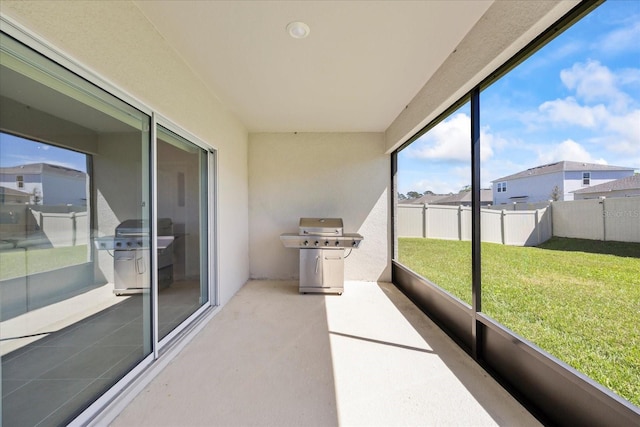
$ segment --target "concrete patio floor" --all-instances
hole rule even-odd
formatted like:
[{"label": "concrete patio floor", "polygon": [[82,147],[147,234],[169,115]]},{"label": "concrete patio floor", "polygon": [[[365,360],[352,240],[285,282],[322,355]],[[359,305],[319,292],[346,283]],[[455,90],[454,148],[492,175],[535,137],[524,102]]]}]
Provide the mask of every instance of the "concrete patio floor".
[{"label": "concrete patio floor", "polygon": [[247,283],[234,297],[139,394],[110,425],[117,426],[410,426],[441,425],[474,426],[506,425],[529,426],[541,424],[530,414],[390,283],[346,282],[343,295],[300,295],[295,281],[254,281]]}]

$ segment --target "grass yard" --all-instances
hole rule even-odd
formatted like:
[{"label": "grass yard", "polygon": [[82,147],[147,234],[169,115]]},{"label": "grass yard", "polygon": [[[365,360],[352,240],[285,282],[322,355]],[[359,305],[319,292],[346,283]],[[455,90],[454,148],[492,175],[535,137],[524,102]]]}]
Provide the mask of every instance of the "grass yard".
[{"label": "grass yard", "polygon": [[87,245],[80,245],[76,246],[55,248],[45,248],[13,249],[0,251],[0,280],[4,280],[27,275],[44,272],[68,266],[87,262],[88,258],[88,250]]},{"label": "grass yard", "polygon": [[[482,243],[482,311],[556,357],[614,391],[637,406],[640,406],[640,243],[605,242],[575,239],[554,238],[538,247],[518,247],[487,243]],[[415,238],[399,238],[399,261],[467,303],[471,301],[471,242]]]}]

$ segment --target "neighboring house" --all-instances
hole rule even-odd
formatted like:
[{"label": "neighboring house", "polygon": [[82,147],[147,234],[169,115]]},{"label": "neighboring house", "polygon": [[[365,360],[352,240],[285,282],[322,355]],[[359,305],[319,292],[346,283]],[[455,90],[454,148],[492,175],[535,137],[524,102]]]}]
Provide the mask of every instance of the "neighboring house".
[{"label": "neighboring house", "polygon": [[574,192],[581,189],[628,177],[634,175],[634,168],[604,165],[569,161],[562,161],[528,169],[524,171],[497,179],[493,181],[493,197],[494,205],[520,203],[520,202],[533,203],[551,200],[560,201],[574,200]]},{"label": "neighboring house", "polygon": [[[431,204],[443,205],[458,206],[471,206],[472,200],[472,195],[471,191],[463,191],[458,193],[444,197],[435,201],[431,202]],[[492,189],[481,189],[480,200],[481,198],[481,206],[487,206],[491,204],[493,200]]]},{"label": "neighboring house", "polygon": [[29,193],[2,186],[0,186],[0,205],[6,205],[27,204],[31,203],[32,195]]},{"label": "neighboring house", "polygon": [[[450,205],[456,206],[460,205],[465,206],[471,206],[471,191],[462,191],[455,194],[426,194],[418,198],[405,202],[403,203],[418,204],[427,204]],[[486,206],[492,204],[492,193],[491,189],[481,189],[481,206]]]},{"label": "neighboring house", "polygon": [[593,186],[579,190],[573,191],[575,201],[576,200],[587,199],[591,199],[603,197],[609,198],[616,197],[625,197],[640,196],[640,174],[636,174],[631,176],[624,178]]},{"label": "neighboring house", "polygon": [[444,194],[424,194],[424,195],[418,198],[403,202],[405,203],[416,204],[431,204],[435,203],[439,200],[450,197],[452,195],[447,194],[443,195]]},{"label": "neighboring house", "polygon": [[5,195],[9,189],[29,194],[30,199],[27,203],[45,205],[70,205],[86,206],[87,201],[88,181],[87,174],[77,170],[47,163],[36,163],[0,168],[0,186],[5,188]]}]

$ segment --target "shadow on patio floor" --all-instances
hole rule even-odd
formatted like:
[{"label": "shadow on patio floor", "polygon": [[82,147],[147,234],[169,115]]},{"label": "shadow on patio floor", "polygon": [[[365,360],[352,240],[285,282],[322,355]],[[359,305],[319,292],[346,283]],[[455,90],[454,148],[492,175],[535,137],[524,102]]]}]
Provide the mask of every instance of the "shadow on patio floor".
[{"label": "shadow on patio floor", "polygon": [[539,423],[390,283],[346,282],[344,295],[299,295],[297,282],[269,281],[249,281],[238,293],[152,382],[137,396],[111,425],[118,426],[142,425],[307,426],[356,425],[539,425]]}]

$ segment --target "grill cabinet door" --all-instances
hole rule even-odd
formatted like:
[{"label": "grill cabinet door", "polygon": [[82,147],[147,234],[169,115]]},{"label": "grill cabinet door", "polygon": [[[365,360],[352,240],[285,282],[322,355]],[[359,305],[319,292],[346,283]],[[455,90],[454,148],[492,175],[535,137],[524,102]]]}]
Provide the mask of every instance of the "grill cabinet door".
[{"label": "grill cabinet door", "polygon": [[300,287],[323,287],[323,282],[322,253],[322,249],[300,249]]},{"label": "grill cabinet door", "polygon": [[333,249],[331,250],[322,250],[323,287],[338,288],[342,288],[344,284],[344,249]]}]

